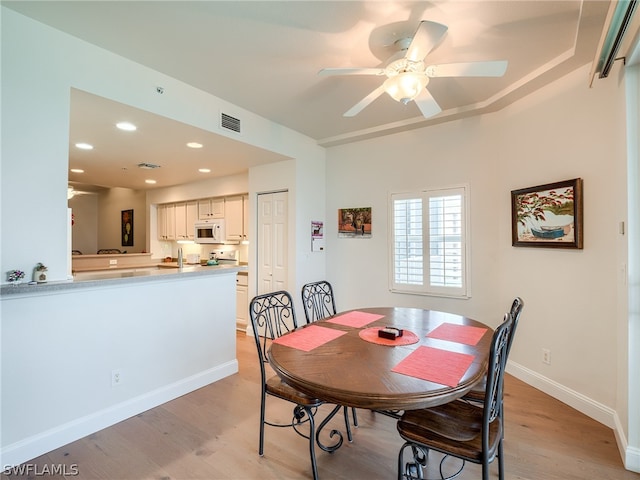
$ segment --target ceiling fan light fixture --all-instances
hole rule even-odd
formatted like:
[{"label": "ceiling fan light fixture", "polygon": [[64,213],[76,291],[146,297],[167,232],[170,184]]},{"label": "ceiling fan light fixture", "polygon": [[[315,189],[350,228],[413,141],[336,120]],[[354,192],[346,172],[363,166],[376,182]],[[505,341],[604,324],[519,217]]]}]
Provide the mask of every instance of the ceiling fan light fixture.
[{"label": "ceiling fan light fixture", "polygon": [[430,79],[422,73],[404,72],[389,78],[384,83],[384,89],[389,95],[397,101],[406,105],[409,102],[413,100],[419,95],[421,91],[425,89]]}]

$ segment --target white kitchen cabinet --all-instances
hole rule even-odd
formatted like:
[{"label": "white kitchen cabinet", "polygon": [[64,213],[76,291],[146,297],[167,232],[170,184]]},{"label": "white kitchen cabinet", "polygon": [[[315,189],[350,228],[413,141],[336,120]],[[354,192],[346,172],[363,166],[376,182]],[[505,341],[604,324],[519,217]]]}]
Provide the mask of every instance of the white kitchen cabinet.
[{"label": "white kitchen cabinet", "polygon": [[243,214],[243,199],[241,195],[237,196],[225,197],[225,213],[226,235],[226,241],[242,241],[244,238],[243,225],[244,227]]},{"label": "white kitchen cabinet", "polygon": [[177,240],[182,240],[186,239],[187,234],[186,225],[186,203],[180,203],[174,205],[175,211],[175,236]]},{"label": "white kitchen cabinet", "polygon": [[178,240],[193,240],[195,235],[195,224],[197,212],[197,204],[194,200],[190,202],[180,203],[175,205],[175,238]]},{"label": "white kitchen cabinet", "polygon": [[195,225],[197,218],[197,201],[191,201],[186,203],[186,219],[187,235],[187,239],[192,240],[195,238]]},{"label": "white kitchen cabinet", "polygon": [[175,214],[175,205],[171,204],[157,205],[157,214],[158,238],[159,240],[168,241],[175,240],[176,231]]},{"label": "white kitchen cabinet", "polygon": [[248,275],[239,273],[236,276],[236,326],[237,330],[246,331],[248,323],[248,310],[249,306],[248,291]]},{"label": "white kitchen cabinet", "polygon": [[225,201],[224,197],[216,198],[202,199],[197,201],[198,219],[203,220],[218,218],[225,218]]}]

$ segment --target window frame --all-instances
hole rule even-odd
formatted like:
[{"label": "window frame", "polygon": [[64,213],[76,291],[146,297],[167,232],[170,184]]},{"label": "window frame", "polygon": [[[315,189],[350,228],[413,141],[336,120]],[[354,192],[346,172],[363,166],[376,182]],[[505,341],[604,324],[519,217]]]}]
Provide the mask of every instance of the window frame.
[{"label": "window frame", "polygon": [[[388,196],[388,213],[389,231],[388,238],[389,246],[388,250],[389,256],[388,281],[391,293],[413,294],[418,295],[466,299],[471,297],[470,270],[471,259],[470,250],[471,243],[469,187],[466,183],[447,187],[433,187],[410,191],[390,192]],[[463,244],[461,249],[462,259],[462,285],[458,287],[431,285],[430,278],[431,274],[429,256],[430,249],[429,226],[429,198],[452,195],[462,195],[462,231],[461,235]],[[395,200],[422,199],[422,255],[423,259],[422,284],[416,285],[405,283],[396,283],[395,278],[395,249],[396,245],[395,232]]]}]

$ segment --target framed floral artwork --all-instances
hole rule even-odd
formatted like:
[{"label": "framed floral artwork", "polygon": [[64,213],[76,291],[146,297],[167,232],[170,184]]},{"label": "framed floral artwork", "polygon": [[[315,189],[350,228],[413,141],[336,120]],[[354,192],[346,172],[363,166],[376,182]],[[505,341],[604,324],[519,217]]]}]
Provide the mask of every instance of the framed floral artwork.
[{"label": "framed floral artwork", "polygon": [[583,183],[581,178],[574,179],[511,191],[512,229],[512,245],[517,246],[583,249]]}]

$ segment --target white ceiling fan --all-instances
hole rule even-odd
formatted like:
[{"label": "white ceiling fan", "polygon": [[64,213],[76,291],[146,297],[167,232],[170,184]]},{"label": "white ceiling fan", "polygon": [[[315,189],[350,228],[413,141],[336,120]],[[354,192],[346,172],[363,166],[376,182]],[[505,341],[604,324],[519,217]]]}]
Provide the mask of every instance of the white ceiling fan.
[{"label": "white ceiling fan", "polygon": [[70,183],[68,184],[67,195],[67,199],[69,200],[79,195],[93,195],[98,193],[94,191],[89,191],[79,190],[76,188]]},{"label": "white ceiling fan", "polygon": [[412,38],[403,38],[395,42],[400,51],[392,57],[385,68],[327,68],[320,70],[319,75],[366,75],[387,76],[385,82],[342,115],[346,117],[355,116],[386,91],[392,98],[404,104],[414,100],[425,118],[431,117],[439,113],[442,109],[426,88],[431,78],[440,77],[499,77],[504,75],[508,62],[503,60],[495,61],[453,63],[434,65],[425,64],[425,58],[443,39],[448,29],[445,25],[429,21],[421,21],[416,32]]}]

